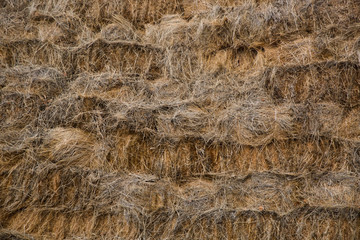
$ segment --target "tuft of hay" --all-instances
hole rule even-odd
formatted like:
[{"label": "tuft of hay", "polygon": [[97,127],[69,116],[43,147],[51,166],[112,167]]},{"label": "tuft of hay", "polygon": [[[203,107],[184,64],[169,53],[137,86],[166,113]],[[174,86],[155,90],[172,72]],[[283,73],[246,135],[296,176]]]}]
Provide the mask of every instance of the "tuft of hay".
[{"label": "tuft of hay", "polygon": [[54,163],[57,165],[66,165],[64,166],[74,165],[82,167],[93,168],[97,169],[106,165],[106,149],[103,148],[92,135],[77,129],[72,129],[56,128],[50,130],[43,140],[42,148],[40,151],[40,155],[47,161]]}]

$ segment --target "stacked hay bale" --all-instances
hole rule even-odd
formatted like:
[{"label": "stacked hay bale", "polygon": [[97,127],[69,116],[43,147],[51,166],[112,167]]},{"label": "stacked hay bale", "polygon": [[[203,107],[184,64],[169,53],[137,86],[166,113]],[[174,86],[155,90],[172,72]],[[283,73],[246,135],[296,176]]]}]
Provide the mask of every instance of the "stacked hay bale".
[{"label": "stacked hay bale", "polygon": [[101,0],[29,1],[17,0],[0,4],[0,172],[0,238],[13,239],[360,239],[360,2],[356,0],[319,0],[315,1],[283,0],[248,1],[242,0],[159,1],[147,0],[105,1]]}]

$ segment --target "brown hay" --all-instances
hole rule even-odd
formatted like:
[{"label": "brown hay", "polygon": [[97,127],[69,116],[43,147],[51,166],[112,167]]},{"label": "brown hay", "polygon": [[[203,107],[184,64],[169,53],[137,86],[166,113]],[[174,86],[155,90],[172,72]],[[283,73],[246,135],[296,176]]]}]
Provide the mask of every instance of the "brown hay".
[{"label": "brown hay", "polygon": [[[107,164],[103,161],[106,160],[106,151],[97,141],[93,136],[82,131],[77,129],[70,129],[56,128],[49,131],[48,135],[43,139],[44,143],[43,147],[40,151],[41,156],[46,160],[57,164],[58,165],[76,165],[81,167],[94,168],[96,169],[102,167]],[[85,160],[87,162],[82,162]]]},{"label": "brown hay", "polygon": [[39,113],[44,110],[49,103],[58,95],[60,94],[66,85],[66,81],[64,77],[60,72],[53,68],[37,66],[20,66],[8,69],[0,74],[0,78],[2,81],[2,86],[0,95],[1,103],[1,122],[0,126],[8,128],[11,127],[23,128],[35,120]]},{"label": "brown hay", "polygon": [[143,143],[141,136],[131,135],[123,135],[117,144],[117,152],[113,153],[112,166],[116,169],[128,169],[132,171],[140,171],[154,174],[162,176],[182,177],[211,172],[236,172],[247,173],[253,171],[305,172],[310,172],[315,170],[328,171],[338,171],[347,169],[352,172],[359,172],[358,158],[351,153],[358,148],[358,144],[342,142],[338,142],[327,139],[301,141],[296,140],[276,141],[268,145],[256,147],[250,146],[239,146],[235,144],[226,143],[218,144],[207,144],[198,140],[191,139],[170,145],[164,144],[159,146],[157,143]]},{"label": "brown hay", "polygon": [[13,67],[18,64],[25,65],[46,65],[50,66],[55,67],[59,65],[61,72],[65,72],[71,69],[69,62],[69,58],[68,54],[64,53],[59,47],[48,42],[43,42],[37,39],[31,40],[22,40],[18,40],[7,42],[0,42],[0,62],[1,66],[5,67]]},{"label": "brown hay", "polygon": [[[348,107],[353,107],[358,105],[360,93],[359,70],[359,66],[357,63],[347,62],[325,62],[308,65],[300,65],[288,67],[277,67],[268,69],[265,73],[265,87],[270,90],[273,99],[278,102],[287,101],[301,102],[308,101],[314,102],[325,101],[332,101],[337,102]],[[283,80],[287,78],[287,82]]]},{"label": "brown hay", "polygon": [[54,98],[60,94],[66,85],[65,76],[55,68],[46,67],[38,66],[25,66],[21,65],[13,68],[8,69],[1,73],[0,77],[3,81],[1,90],[5,92],[20,92],[26,94],[31,94],[38,95],[44,99],[49,99]]},{"label": "brown hay", "polygon": [[[212,181],[188,179],[186,183],[177,186],[166,180],[161,180],[145,175],[122,175],[106,174],[102,172],[82,170],[78,168],[60,168],[55,165],[22,166],[29,170],[26,173],[20,169],[5,173],[8,179],[0,186],[8,192],[0,199],[3,206],[1,222],[5,227],[19,230],[23,229],[27,232],[38,236],[43,234],[53,237],[71,236],[79,231],[87,237],[99,235],[124,237],[127,233],[136,238],[145,234],[149,237],[156,237],[158,233],[167,238],[187,237],[202,238],[204,234],[210,234],[214,227],[229,229],[221,233],[225,236],[247,236],[245,235],[260,237],[264,234],[275,236],[288,236],[288,234],[312,234],[322,228],[323,220],[331,228],[335,228],[337,232],[330,235],[345,234],[357,237],[356,226],[359,212],[357,187],[354,181],[358,177],[343,173],[331,174],[287,175],[268,173],[255,173],[245,176],[211,176]],[[286,228],[274,227],[280,224],[288,224]],[[316,203],[317,207],[311,207],[307,204]],[[309,218],[315,225],[309,227]],[[32,221],[23,219],[28,215]],[[261,218],[265,222],[256,227],[256,223],[262,223]],[[338,226],[337,221],[342,221],[343,225]],[[33,185],[32,189],[27,188],[28,184]],[[17,187],[9,188],[8,183]],[[337,207],[346,204],[347,208]],[[209,224],[213,227],[206,228]],[[47,235],[50,231],[53,235]]]},{"label": "brown hay", "polygon": [[110,71],[114,70],[126,73],[130,73],[147,75],[151,78],[155,78],[161,74],[161,67],[154,60],[160,58],[161,54],[155,47],[140,44],[137,42],[129,41],[108,41],[99,39],[80,47],[75,51],[76,59],[76,65],[78,70],[96,72],[105,70]]},{"label": "brown hay", "polygon": [[[67,73],[77,71],[91,71],[89,72],[119,69],[126,73],[144,74],[151,78],[157,77],[161,72],[160,66],[153,61],[158,58],[159,51],[150,47],[144,46],[136,42],[124,42],[120,41],[110,42],[98,39],[88,43],[84,44],[73,50],[61,47],[48,42],[44,42],[37,40],[29,40],[13,41],[0,44],[0,63],[4,66],[12,67],[16,64],[23,64],[46,65],[55,66],[60,63],[62,72]],[[22,60],[20,63],[18,59]],[[31,49],[37,49],[34,51]]]},{"label": "brown hay", "polygon": [[360,148],[359,77],[360,51],[359,0],[320,0],[316,1],[284,0],[168,0],[83,1],[5,0],[0,5],[0,238],[9,239],[360,239],[360,211],[359,198]]},{"label": "brown hay", "polygon": [[166,14],[176,13],[181,11],[181,1],[170,2],[168,1],[157,1],[153,0],[149,1],[140,0],[134,1],[127,0],[122,2],[97,0],[91,1],[84,3],[69,1],[64,1],[60,4],[56,4],[56,2],[51,2],[40,0],[31,3],[31,8],[48,12],[53,14],[69,12],[77,16],[83,20],[85,24],[95,30],[97,30],[111,22],[114,16],[121,15],[136,27],[142,28],[144,24],[154,22],[162,16]]},{"label": "brown hay", "polygon": [[1,239],[12,240],[33,240],[34,238],[32,236],[19,233],[20,232],[5,230],[7,229],[0,229],[0,237]]}]

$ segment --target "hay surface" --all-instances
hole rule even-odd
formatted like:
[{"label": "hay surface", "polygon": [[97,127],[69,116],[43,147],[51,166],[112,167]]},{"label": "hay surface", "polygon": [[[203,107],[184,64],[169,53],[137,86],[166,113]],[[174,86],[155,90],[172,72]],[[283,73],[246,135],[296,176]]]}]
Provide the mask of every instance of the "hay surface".
[{"label": "hay surface", "polygon": [[32,1],[17,0],[0,2],[0,239],[360,239],[360,2],[356,0],[320,0],[316,1],[284,0],[168,0],[82,1],[75,0],[53,1],[36,0]]}]

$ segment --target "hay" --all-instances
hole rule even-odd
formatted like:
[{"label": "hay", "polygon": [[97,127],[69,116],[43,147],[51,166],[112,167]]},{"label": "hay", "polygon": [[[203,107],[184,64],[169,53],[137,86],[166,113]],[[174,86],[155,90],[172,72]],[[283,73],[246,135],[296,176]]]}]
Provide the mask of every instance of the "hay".
[{"label": "hay", "polygon": [[[209,175],[200,180],[186,179],[179,185],[166,179],[161,180],[148,175],[130,174],[109,174],[99,171],[90,171],[76,167],[64,168],[54,164],[35,164],[28,166],[24,165],[11,172],[3,172],[7,177],[0,187],[8,192],[0,198],[3,206],[1,222],[7,227],[38,235],[46,234],[48,237],[59,237],[72,236],[80,231],[83,237],[90,237],[98,235],[124,237],[157,237],[160,233],[162,238],[178,238],[183,237],[202,238],[213,231],[214,226],[225,237],[248,236],[263,237],[262,234],[279,237],[291,234],[314,234],[325,224],[336,232],[328,234],[348,234],[353,237],[357,236],[356,226],[359,213],[357,209],[359,193],[355,181],[357,176],[339,172],[335,174],[288,175],[269,173],[253,173],[245,176],[229,175]],[[308,204],[316,203],[324,207],[309,207]],[[344,225],[340,226],[336,223],[341,220]],[[278,228],[284,224],[288,224],[286,228]],[[310,218],[315,225],[309,226]],[[29,215],[31,221],[23,219]],[[32,189],[27,188],[28,184],[33,185]],[[200,231],[202,226],[210,226]],[[48,235],[49,228],[53,235]],[[23,168],[28,170],[24,173]]]},{"label": "hay", "polygon": [[13,239],[360,239],[359,175],[360,171],[360,94],[359,69],[360,61],[359,0],[300,1],[296,0],[181,0],[71,1],[18,0],[0,2],[0,238]]},{"label": "hay", "polygon": [[[44,142],[43,147],[40,151],[41,157],[50,162],[55,163],[58,165],[76,165],[82,167],[93,168],[97,169],[106,164],[105,159],[106,161],[106,152],[93,136],[82,131],[77,129],[70,129],[56,128],[50,130],[47,136],[44,137]],[[80,162],[84,160],[86,162]]]},{"label": "hay", "polygon": [[1,122],[0,126],[4,128],[23,128],[35,120],[38,116],[54,98],[61,93],[66,84],[65,77],[57,69],[38,66],[18,66],[13,68],[10,68],[0,74],[2,85],[0,96],[1,102]]},{"label": "hay", "polygon": [[0,237],[1,239],[16,240],[33,240],[34,238],[28,235],[25,235],[18,232],[5,230],[0,229]]},{"label": "hay", "polygon": [[[332,101],[346,106],[347,107],[354,107],[358,105],[360,88],[359,77],[359,66],[357,63],[347,62],[325,62],[312,65],[306,65],[276,68],[268,69],[265,74],[265,86],[270,89],[273,99],[281,102],[286,97],[288,101],[301,102],[308,100],[312,102],[326,101],[328,102]],[[273,82],[272,79],[276,79],[277,82]],[[287,78],[287,82],[283,80]]]}]

